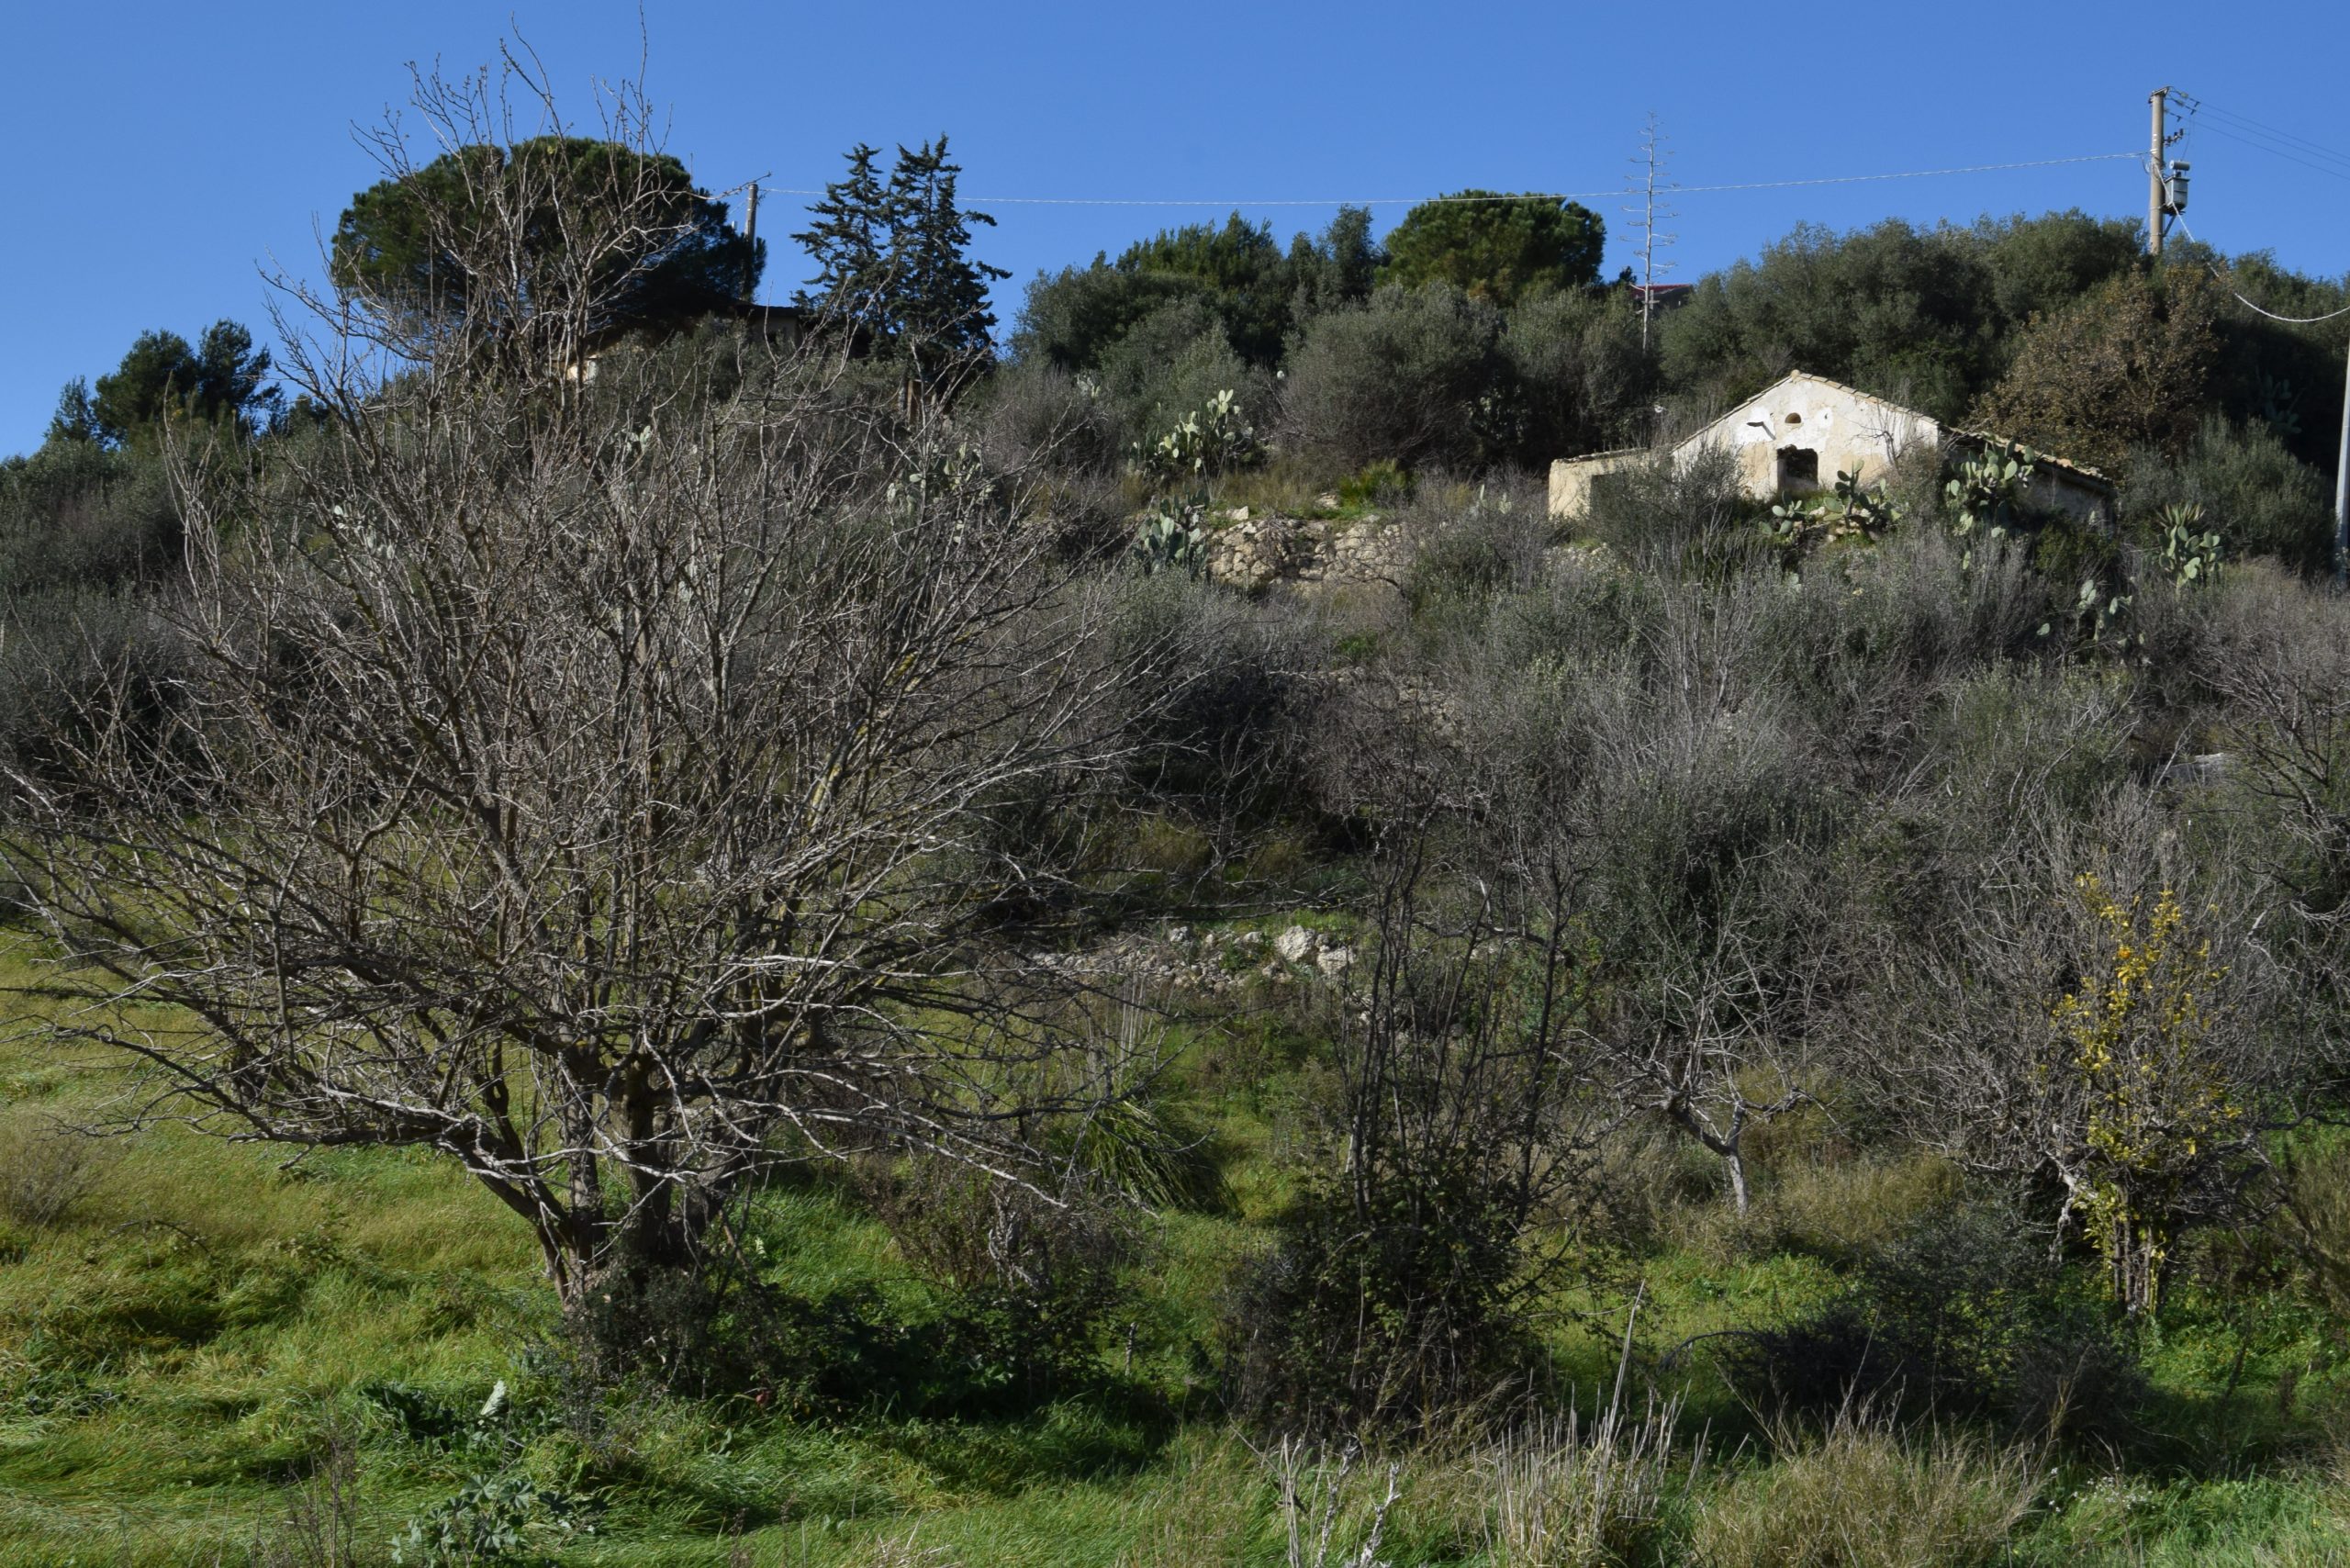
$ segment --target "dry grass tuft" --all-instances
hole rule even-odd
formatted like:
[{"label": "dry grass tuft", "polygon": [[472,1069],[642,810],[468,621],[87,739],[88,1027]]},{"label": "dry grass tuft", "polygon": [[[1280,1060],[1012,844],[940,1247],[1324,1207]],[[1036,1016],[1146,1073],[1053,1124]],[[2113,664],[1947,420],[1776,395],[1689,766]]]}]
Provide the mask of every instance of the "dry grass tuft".
[{"label": "dry grass tuft", "polygon": [[2041,1481],[2039,1466],[2030,1452],[1940,1430],[1909,1439],[1866,1409],[1846,1409],[1822,1433],[1807,1438],[1785,1428],[1774,1435],[1780,1456],[1774,1463],[1742,1473],[1713,1493],[1697,1519],[1693,1544],[1696,1560],[1718,1568],[1966,1568],[1997,1561],[2031,1506]]},{"label": "dry grass tuft", "polygon": [[113,1147],[94,1137],[74,1130],[39,1112],[17,1110],[0,1121],[0,1216],[24,1226],[39,1230],[60,1222],[97,1187],[115,1160]]},{"label": "dry grass tuft", "polygon": [[1480,1458],[1490,1492],[1486,1544],[1494,1568],[1587,1568],[1645,1560],[1664,1522],[1667,1506],[1676,1488],[1694,1484],[1703,1462],[1701,1445],[1676,1446],[1677,1403],[1667,1402],[1629,1418],[1612,1409],[1584,1431],[1572,1416],[1563,1424],[1501,1439]]}]

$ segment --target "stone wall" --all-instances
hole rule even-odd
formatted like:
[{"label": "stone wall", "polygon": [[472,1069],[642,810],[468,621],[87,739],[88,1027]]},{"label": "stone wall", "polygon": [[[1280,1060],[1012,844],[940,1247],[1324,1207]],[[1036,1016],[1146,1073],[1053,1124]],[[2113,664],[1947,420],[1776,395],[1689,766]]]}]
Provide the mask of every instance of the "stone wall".
[{"label": "stone wall", "polygon": [[1263,588],[1278,582],[1306,586],[1399,581],[1410,560],[1410,547],[1402,532],[1375,516],[1350,521],[1248,514],[1244,508],[1227,515],[1208,541],[1206,570],[1213,580],[1248,588]]}]

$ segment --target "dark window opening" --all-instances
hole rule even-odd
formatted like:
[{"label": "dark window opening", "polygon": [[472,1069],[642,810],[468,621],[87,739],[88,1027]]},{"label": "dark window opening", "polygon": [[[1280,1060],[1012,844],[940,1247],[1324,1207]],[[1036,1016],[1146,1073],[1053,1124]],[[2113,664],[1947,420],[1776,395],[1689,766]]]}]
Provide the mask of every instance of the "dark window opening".
[{"label": "dark window opening", "polygon": [[1807,491],[1818,488],[1818,455],[1816,450],[1791,446],[1779,448],[1777,454],[1777,489],[1782,493]]}]

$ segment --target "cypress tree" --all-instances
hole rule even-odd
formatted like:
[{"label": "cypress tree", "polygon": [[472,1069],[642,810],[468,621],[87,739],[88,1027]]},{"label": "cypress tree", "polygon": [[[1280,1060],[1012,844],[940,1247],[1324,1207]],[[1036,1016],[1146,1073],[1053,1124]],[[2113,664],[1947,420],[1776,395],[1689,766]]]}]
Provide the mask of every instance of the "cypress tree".
[{"label": "cypress tree", "polygon": [[995,226],[990,215],[962,210],[956,200],[959,166],[948,161],[947,139],[944,135],[912,152],[901,146],[887,196],[891,230],[894,333],[918,380],[928,386],[949,376],[989,353],[995,319],[986,302],[989,281],[1008,279],[1010,273],[970,258],[971,225]]},{"label": "cypress tree", "polygon": [[791,236],[817,261],[818,273],[798,295],[796,303],[822,316],[829,322],[871,342],[887,337],[886,303],[890,293],[886,246],[891,221],[887,198],[875,169],[878,150],[859,142],[849,151],[847,178],[827,184],[824,198],[809,207],[814,221],[809,230]]}]

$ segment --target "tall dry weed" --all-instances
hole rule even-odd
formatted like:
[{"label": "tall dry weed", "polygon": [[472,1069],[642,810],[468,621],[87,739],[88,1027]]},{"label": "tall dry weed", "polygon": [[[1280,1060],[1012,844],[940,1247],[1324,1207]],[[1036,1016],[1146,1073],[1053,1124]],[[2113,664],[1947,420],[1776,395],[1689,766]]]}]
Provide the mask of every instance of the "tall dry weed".
[{"label": "tall dry weed", "polygon": [[2041,1482],[2041,1467],[2030,1450],[1997,1447],[1977,1439],[1942,1429],[1906,1435],[1889,1420],[1863,1407],[1847,1406],[1816,1435],[1780,1427],[1772,1433],[1776,1461],[1738,1475],[1709,1496],[1695,1522],[1694,1557],[1712,1568],[1965,1568],[1996,1562],[2031,1507]]},{"label": "tall dry weed", "polygon": [[99,1184],[113,1161],[114,1147],[30,1110],[19,1110],[0,1120],[0,1216],[29,1228],[44,1228],[59,1222]]},{"label": "tall dry weed", "polygon": [[1613,1407],[1586,1428],[1571,1414],[1562,1423],[1503,1438],[1479,1458],[1490,1490],[1486,1534],[1489,1561],[1497,1568],[1595,1568],[1646,1560],[1664,1524],[1674,1491],[1695,1485],[1703,1465],[1703,1444],[1677,1442],[1678,1402],[1651,1403],[1637,1417]]}]

